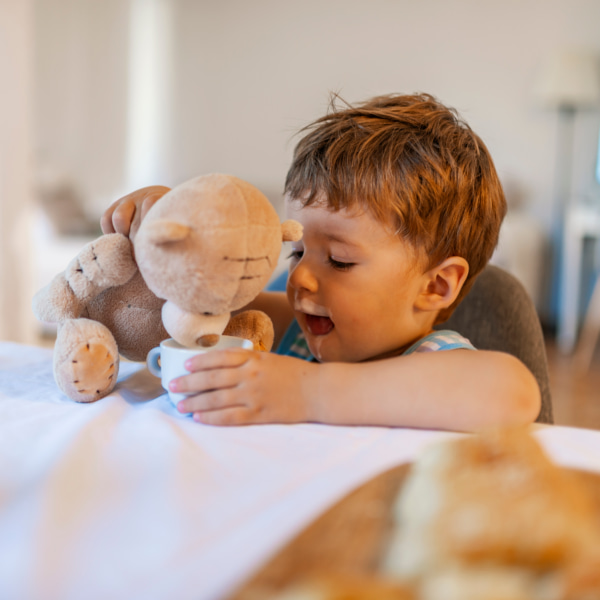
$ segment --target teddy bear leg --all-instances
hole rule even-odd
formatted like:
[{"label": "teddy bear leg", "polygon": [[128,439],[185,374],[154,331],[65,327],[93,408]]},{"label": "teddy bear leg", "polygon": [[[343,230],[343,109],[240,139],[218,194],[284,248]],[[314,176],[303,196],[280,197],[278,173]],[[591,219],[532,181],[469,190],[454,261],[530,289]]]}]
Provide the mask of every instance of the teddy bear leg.
[{"label": "teddy bear leg", "polygon": [[274,331],[272,321],[264,312],[255,310],[250,310],[239,313],[232,317],[225,329],[224,334],[243,338],[251,340],[254,344],[254,349],[260,351],[270,351],[272,347],[274,339]]},{"label": "teddy bear leg", "polygon": [[54,374],[57,385],[68,397],[78,402],[88,403],[96,401],[110,393],[115,386],[119,367],[119,355],[116,342],[108,329],[99,322],[81,318],[64,321],[59,329],[54,352]]}]

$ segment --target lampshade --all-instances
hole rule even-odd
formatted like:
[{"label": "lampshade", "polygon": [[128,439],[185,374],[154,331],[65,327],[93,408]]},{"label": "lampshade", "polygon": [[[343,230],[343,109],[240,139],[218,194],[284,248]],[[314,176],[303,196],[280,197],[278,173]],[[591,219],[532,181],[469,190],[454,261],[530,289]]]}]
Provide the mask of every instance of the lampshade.
[{"label": "lampshade", "polygon": [[600,62],[597,55],[584,51],[562,51],[552,55],[542,64],[537,78],[534,83],[534,95],[540,104],[549,108],[583,108],[596,106],[600,104]]}]

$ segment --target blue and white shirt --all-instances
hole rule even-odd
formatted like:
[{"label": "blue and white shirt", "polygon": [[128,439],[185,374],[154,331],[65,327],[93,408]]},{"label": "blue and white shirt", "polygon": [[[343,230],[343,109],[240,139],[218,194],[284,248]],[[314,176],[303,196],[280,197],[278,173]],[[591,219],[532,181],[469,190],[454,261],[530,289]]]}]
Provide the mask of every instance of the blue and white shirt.
[{"label": "blue and white shirt", "polygon": [[[417,341],[406,350],[402,355],[406,355],[418,352],[425,352],[440,351],[458,349],[468,349],[475,350],[475,348],[468,339],[456,332],[451,330],[439,330],[431,333]],[[298,323],[295,319],[288,328],[276,351],[277,354],[295,357],[310,361],[316,361],[309,349],[305,338]]]}]

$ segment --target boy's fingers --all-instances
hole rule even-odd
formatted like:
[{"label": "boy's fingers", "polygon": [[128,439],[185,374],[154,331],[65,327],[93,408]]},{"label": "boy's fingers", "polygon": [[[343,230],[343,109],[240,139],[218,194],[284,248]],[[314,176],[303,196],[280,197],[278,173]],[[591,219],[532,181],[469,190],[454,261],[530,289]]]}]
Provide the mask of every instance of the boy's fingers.
[{"label": "boy's fingers", "polygon": [[223,389],[196,394],[180,401],[177,406],[179,411],[185,413],[191,413],[218,410],[222,410],[236,406],[239,407],[243,406],[234,396]]},{"label": "boy's fingers", "polygon": [[116,207],[112,214],[112,225],[116,233],[120,233],[126,236],[129,236],[131,225],[134,219],[136,211],[135,203],[129,201],[121,204]]},{"label": "boy's fingers", "polygon": [[144,189],[144,195],[140,202],[136,202],[136,209],[132,219],[129,234],[129,235],[133,240],[141,224],[147,213],[157,201],[169,191],[169,188],[162,186],[152,186],[152,187]]},{"label": "boy's fingers", "polygon": [[115,203],[110,206],[104,213],[101,217],[100,223],[102,232],[106,234],[116,233],[112,221],[112,216],[115,209],[117,205]]},{"label": "boy's fingers", "polygon": [[170,188],[163,186],[153,186],[146,189],[146,193],[142,202],[142,207],[141,214],[142,218],[144,218],[149,209],[163,196],[170,191]]},{"label": "boy's fingers", "polygon": [[150,209],[156,202],[171,189],[165,186],[150,186],[135,191],[119,199],[110,206],[101,217],[101,226],[103,233],[122,233],[123,235],[134,236],[142,220]]},{"label": "boy's fingers", "polygon": [[212,369],[195,372],[176,378],[169,382],[169,389],[176,393],[202,394],[214,390],[224,390],[235,387],[239,384],[240,380],[239,374],[233,369]]},{"label": "boy's fingers", "polygon": [[226,368],[233,368],[241,366],[247,362],[252,355],[252,351],[244,349],[227,349],[199,354],[189,359],[185,364],[186,368],[192,372],[205,371],[213,369]]},{"label": "boy's fingers", "polygon": [[209,411],[197,412],[193,413],[193,419],[197,422],[209,425],[218,426],[229,426],[244,425],[250,423],[245,407],[239,406],[233,406],[222,409]]},{"label": "boy's fingers", "polygon": [[102,216],[100,223],[103,234],[118,233],[125,235],[129,235],[130,226],[136,210],[136,206],[134,201],[125,197],[111,205]]}]

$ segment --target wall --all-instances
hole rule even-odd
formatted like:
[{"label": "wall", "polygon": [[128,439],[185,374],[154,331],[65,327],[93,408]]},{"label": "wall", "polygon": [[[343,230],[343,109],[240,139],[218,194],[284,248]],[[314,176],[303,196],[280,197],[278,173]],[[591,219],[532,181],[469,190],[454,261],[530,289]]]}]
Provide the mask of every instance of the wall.
[{"label": "wall", "polygon": [[[547,207],[552,196],[557,114],[534,105],[531,83],[542,60],[554,50],[566,47],[587,47],[600,52],[600,0],[509,0],[502,2],[474,0],[305,0],[298,2],[275,0],[226,0],[146,0],[146,4],[168,4],[171,14],[172,66],[164,85],[170,88],[170,104],[166,107],[165,165],[159,176],[171,185],[197,173],[216,170],[235,173],[271,190],[280,190],[293,146],[293,132],[326,110],[330,90],[338,92],[350,102],[385,92],[429,91],[460,111],[488,143],[503,179],[518,187],[540,219],[549,221]],[[64,166],[78,179],[96,212],[126,187],[128,33],[130,4],[140,5],[139,0],[36,0],[37,70],[38,93],[36,107],[39,154]],[[600,193],[592,177],[600,116],[595,111],[578,116],[574,190],[580,194]]]},{"label": "wall", "polygon": [[[36,165],[49,164],[65,172],[78,184],[92,219],[146,174],[147,183],[175,184],[199,173],[217,171],[234,173],[260,186],[274,201],[278,201],[298,128],[325,112],[332,90],[350,102],[387,92],[428,91],[458,109],[488,144],[507,190],[525,201],[527,213],[544,235],[550,235],[555,191],[557,114],[536,105],[532,93],[533,81],[543,59],[561,48],[584,47],[600,53],[600,0],[369,0],[305,0],[301,2],[277,0],[102,0],[35,0],[35,117]],[[133,180],[128,151],[141,145],[133,139],[131,98],[141,94],[131,86],[132,19],[146,4],[169,14],[154,34],[160,57],[172,57],[153,88],[163,99],[158,147],[152,158]],[[600,187],[593,177],[600,120],[600,111],[588,111],[577,115],[573,191],[579,197],[600,199]],[[154,95],[146,94],[147,101],[137,103],[142,111]]]},{"label": "wall", "polygon": [[126,186],[128,72],[129,52],[129,2],[125,0],[34,0],[35,34],[35,85],[34,108],[36,167],[51,172],[56,176],[68,178],[86,203],[86,208],[95,218]]},{"label": "wall", "polygon": [[30,225],[32,146],[31,105],[33,74],[33,20],[32,3],[27,0],[0,0],[0,79],[3,88],[0,94],[0,339],[21,342],[33,342],[34,332],[28,307],[32,292],[30,244]]},{"label": "wall", "polygon": [[[284,2],[265,0],[246,2],[242,0],[218,3],[185,1],[175,3],[177,36],[170,174],[175,182],[202,171],[225,170],[247,177],[267,188],[280,189],[293,146],[292,132],[325,111],[330,90],[338,92],[349,102],[388,92],[428,91],[459,110],[487,142],[503,179],[518,187],[536,215],[549,227],[548,207],[553,195],[557,114],[537,108],[532,97],[532,81],[542,60],[556,49],[573,46],[593,47],[600,53],[600,2],[576,0],[511,0],[500,2],[473,0],[372,0],[368,3],[355,0]],[[577,130],[576,193],[600,192],[592,177],[600,116],[595,113],[578,116]]]}]

